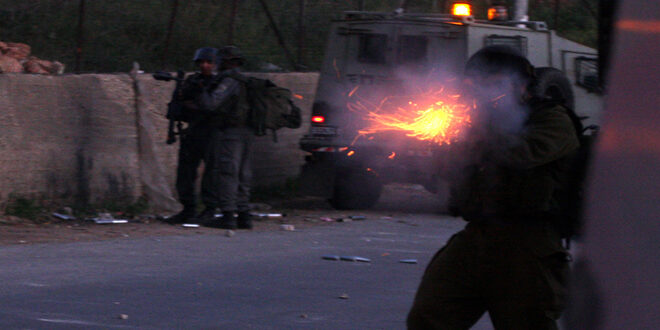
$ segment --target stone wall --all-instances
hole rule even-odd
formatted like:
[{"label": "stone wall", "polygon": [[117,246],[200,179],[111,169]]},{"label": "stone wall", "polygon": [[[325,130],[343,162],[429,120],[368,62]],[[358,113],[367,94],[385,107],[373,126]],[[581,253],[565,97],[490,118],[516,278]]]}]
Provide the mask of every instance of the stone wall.
[{"label": "stone wall", "polygon": [[[16,74],[2,74],[0,80],[0,203],[6,201],[11,194],[41,199],[83,203],[94,203],[105,200],[134,199],[144,194],[144,177],[155,174],[163,176],[173,192],[178,145],[165,145],[167,123],[164,114],[175,84],[155,80],[148,74],[138,75],[137,80],[141,91],[140,100],[136,99],[136,85],[128,74],[98,74],[51,76]],[[303,153],[298,148],[298,139],[308,130],[310,111],[318,77],[318,73],[287,73],[283,74],[254,74],[269,79],[303,97],[295,101],[303,111],[303,127],[296,130],[283,129],[278,132],[279,143],[273,143],[271,136],[257,138],[255,149],[255,185],[273,184],[297,175],[303,160]],[[145,141],[155,156],[148,161],[141,154],[145,148]],[[154,160],[162,167],[156,172],[150,173]],[[139,103],[143,117],[136,110]]]}]

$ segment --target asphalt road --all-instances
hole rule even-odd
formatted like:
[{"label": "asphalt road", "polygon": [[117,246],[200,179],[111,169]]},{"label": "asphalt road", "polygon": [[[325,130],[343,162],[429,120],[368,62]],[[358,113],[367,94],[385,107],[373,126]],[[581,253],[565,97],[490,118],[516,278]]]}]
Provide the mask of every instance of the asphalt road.
[{"label": "asphalt road", "polygon": [[[308,227],[297,231],[238,232],[232,237],[225,236],[223,231],[208,235],[154,237],[79,243],[0,246],[0,329],[72,329],[123,328],[158,329],[183,328],[264,329],[404,329],[406,315],[425,266],[436,250],[465,224],[453,218],[429,214],[383,216],[384,212],[373,212],[367,220]],[[323,260],[322,255],[357,256],[371,259],[370,263]],[[486,316],[474,329],[491,329]],[[400,259],[418,259],[417,265],[400,263]]]}]

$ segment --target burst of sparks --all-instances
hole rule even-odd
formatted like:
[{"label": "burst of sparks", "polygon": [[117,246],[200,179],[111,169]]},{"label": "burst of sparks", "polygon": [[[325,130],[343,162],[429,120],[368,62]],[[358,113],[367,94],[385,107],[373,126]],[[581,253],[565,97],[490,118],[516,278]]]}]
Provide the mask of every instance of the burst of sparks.
[{"label": "burst of sparks", "polygon": [[408,105],[402,106],[392,105],[399,97],[392,97],[382,100],[378,106],[363,100],[359,100],[349,103],[349,109],[355,112],[363,113],[368,125],[358,131],[359,136],[371,135],[377,133],[389,131],[402,131],[408,136],[421,140],[430,141],[442,145],[455,141],[464,128],[470,123],[470,111],[472,107],[459,102],[460,95],[444,95],[441,89],[435,92],[409,97],[407,102],[398,102]]}]

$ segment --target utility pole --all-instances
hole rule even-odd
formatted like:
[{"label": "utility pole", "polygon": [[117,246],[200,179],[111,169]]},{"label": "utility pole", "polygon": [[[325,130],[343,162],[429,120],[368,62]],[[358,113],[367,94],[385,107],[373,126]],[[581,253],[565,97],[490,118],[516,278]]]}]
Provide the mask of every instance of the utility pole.
[{"label": "utility pole", "polygon": [[238,6],[238,1],[240,0],[233,0],[231,5],[229,23],[228,31],[226,39],[226,43],[229,45],[233,45],[233,36],[235,28],[235,19],[237,14]]},{"label": "utility pole", "polygon": [[161,66],[165,65],[165,60],[168,52],[173,32],[174,26],[176,21],[177,11],[179,3],[179,0],[173,0],[172,8],[166,36],[165,43],[163,51],[161,55]]},{"label": "utility pole", "polygon": [[304,20],[305,10],[305,6],[306,0],[299,0],[299,7],[298,30],[298,46],[297,63],[300,68],[304,65],[303,59],[304,51],[305,31]]},{"label": "utility pole", "polygon": [[527,21],[529,20],[528,13],[528,0],[516,0],[515,3],[514,15],[513,20],[516,21]]},{"label": "utility pole", "polygon": [[84,31],[85,9],[85,0],[80,0],[79,5],[79,12],[78,29],[77,33],[78,35],[77,39],[77,43],[75,51],[75,72],[79,73],[81,68],[82,51],[84,42]]}]

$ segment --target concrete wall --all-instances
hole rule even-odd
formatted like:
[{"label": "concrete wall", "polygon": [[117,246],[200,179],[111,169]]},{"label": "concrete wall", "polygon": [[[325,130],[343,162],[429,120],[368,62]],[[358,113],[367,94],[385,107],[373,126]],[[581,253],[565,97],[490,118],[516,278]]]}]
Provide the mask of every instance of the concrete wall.
[{"label": "concrete wall", "polygon": [[[173,189],[178,145],[165,145],[167,122],[164,115],[174,84],[155,80],[148,74],[137,75],[142,94],[139,103],[147,115],[140,117],[136,112],[136,95],[134,80],[128,74],[103,74],[49,76],[18,74],[2,74],[0,80],[0,203],[5,202],[10,194],[57,201],[93,203],[105,200],[134,199],[144,193],[143,177],[145,168],[151,168],[140,155],[139,138],[144,140],[145,132],[138,133],[139,118],[151,120],[151,125],[141,125],[147,128],[156,161],[162,164],[162,175]],[[296,130],[283,129],[278,132],[279,143],[273,143],[271,136],[257,138],[255,158],[255,184],[272,184],[296,175],[303,161],[303,154],[298,148],[298,140],[308,129],[311,105],[318,77],[317,73],[289,73],[285,74],[254,74],[268,79],[304,97],[295,101],[303,111],[303,127]]]}]

